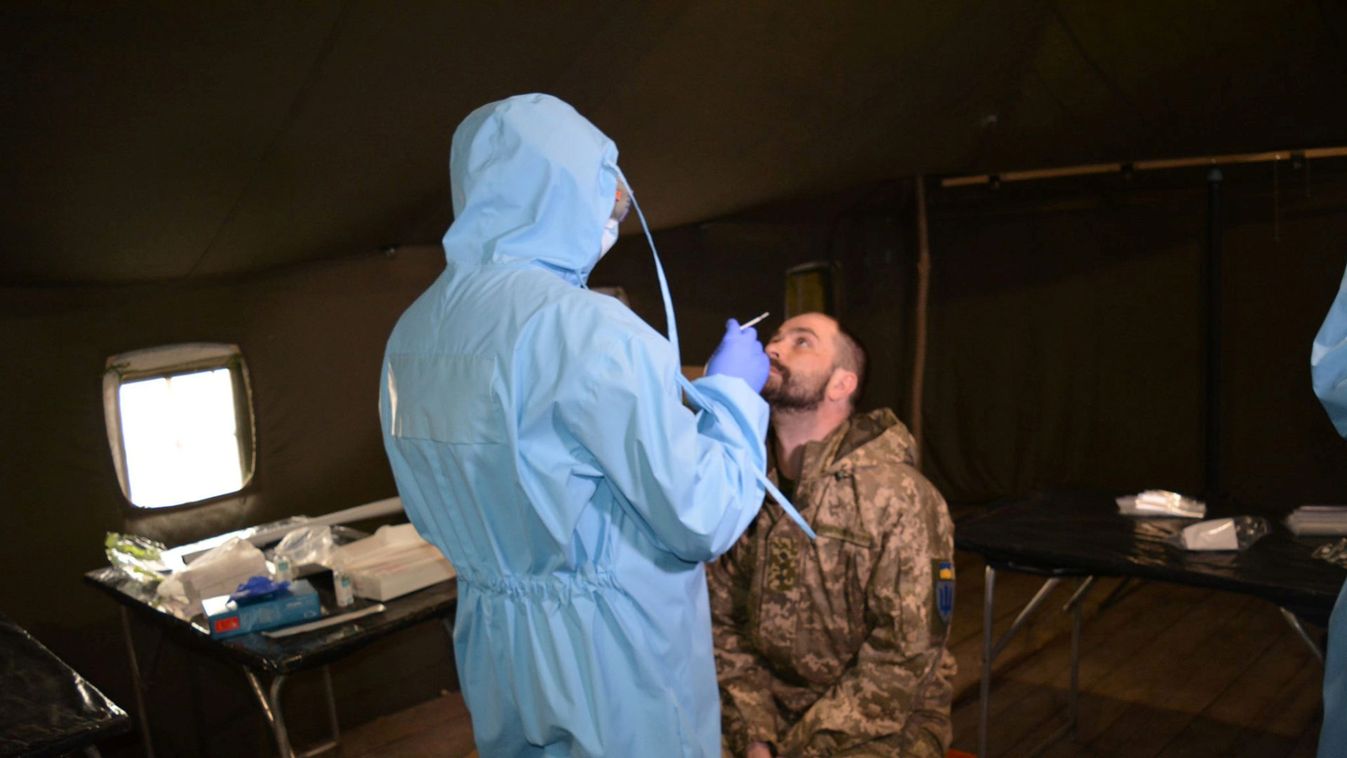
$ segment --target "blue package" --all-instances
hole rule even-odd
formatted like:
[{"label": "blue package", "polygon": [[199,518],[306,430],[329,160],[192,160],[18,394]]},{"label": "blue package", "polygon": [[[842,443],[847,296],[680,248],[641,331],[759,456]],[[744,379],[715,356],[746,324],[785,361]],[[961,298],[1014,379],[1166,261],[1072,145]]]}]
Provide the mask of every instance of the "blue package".
[{"label": "blue package", "polygon": [[241,603],[226,595],[204,599],[202,603],[211,636],[217,638],[226,638],[286,626],[304,621],[316,619],[321,616],[321,605],[318,594],[307,580],[298,580],[291,583],[287,589],[271,593],[265,598],[250,598]]}]

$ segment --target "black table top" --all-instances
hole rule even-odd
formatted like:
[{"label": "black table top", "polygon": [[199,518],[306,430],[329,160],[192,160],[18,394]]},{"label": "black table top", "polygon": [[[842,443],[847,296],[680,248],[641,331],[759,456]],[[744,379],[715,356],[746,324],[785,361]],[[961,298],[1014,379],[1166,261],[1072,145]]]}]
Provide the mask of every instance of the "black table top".
[{"label": "black table top", "polygon": [[[449,616],[456,607],[457,589],[455,580],[442,582],[382,603],[387,610],[312,631],[279,638],[268,637],[259,632],[221,640],[210,637],[203,618],[198,616],[189,622],[155,606],[155,590],[111,566],[86,573],[84,581],[118,601],[185,644],[221,660],[238,663],[258,672],[273,674],[286,674],[329,663],[387,635],[433,618]],[[335,608],[329,580],[310,577],[322,600],[325,616]]]},{"label": "black table top", "polygon": [[[1113,495],[1086,493],[1050,493],[1003,505],[956,524],[956,546],[982,555],[993,568],[1009,568],[1041,573],[1138,577],[1238,592],[1261,597],[1319,624],[1325,624],[1347,575],[1347,570],[1311,556],[1316,547],[1332,539],[1295,537],[1278,521],[1273,521],[1273,531],[1243,551],[1186,551],[1168,541],[1197,519],[1141,518],[1120,515]],[[1208,505],[1208,519],[1242,514],[1218,503]]]},{"label": "black table top", "polygon": [[55,755],[80,749],[102,738],[120,733],[130,728],[127,713],[20,627],[0,615],[0,756],[23,755]]}]

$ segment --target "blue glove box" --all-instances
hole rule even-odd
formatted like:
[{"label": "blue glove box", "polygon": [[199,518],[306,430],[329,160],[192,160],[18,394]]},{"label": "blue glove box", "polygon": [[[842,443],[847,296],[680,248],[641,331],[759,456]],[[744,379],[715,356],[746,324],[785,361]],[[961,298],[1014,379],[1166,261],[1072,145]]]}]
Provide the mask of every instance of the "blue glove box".
[{"label": "blue glove box", "polygon": [[204,599],[202,603],[211,636],[217,638],[225,638],[289,625],[319,618],[322,612],[319,595],[307,580],[300,579],[292,582],[287,590],[267,599],[251,602],[238,603],[226,595]]}]

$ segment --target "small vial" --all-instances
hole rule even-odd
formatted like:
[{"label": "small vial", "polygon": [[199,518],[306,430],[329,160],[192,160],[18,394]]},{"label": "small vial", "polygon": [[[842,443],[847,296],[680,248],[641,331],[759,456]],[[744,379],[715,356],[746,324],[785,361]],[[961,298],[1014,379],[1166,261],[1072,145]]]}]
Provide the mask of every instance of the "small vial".
[{"label": "small vial", "polygon": [[288,556],[281,555],[276,557],[275,563],[276,571],[276,578],[278,582],[286,582],[293,581],[293,570],[291,561]]},{"label": "small vial", "polygon": [[345,607],[349,606],[353,603],[354,599],[353,589],[350,577],[343,572],[335,571],[333,575],[334,588],[337,605],[340,607]]}]

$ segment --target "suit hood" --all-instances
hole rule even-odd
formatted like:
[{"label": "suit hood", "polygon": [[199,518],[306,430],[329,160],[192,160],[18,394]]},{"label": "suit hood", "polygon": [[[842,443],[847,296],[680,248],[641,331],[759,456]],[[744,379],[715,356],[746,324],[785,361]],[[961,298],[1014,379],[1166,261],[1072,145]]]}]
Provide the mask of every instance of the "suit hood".
[{"label": "suit hood", "polygon": [[554,271],[573,282],[583,283],[599,258],[603,225],[612,212],[617,182],[617,148],[612,141],[567,103],[546,94],[526,94],[491,103],[475,110],[455,129],[450,156],[450,173],[455,219],[442,240],[447,260],[463,267],[496,264],[538,265]]}]

